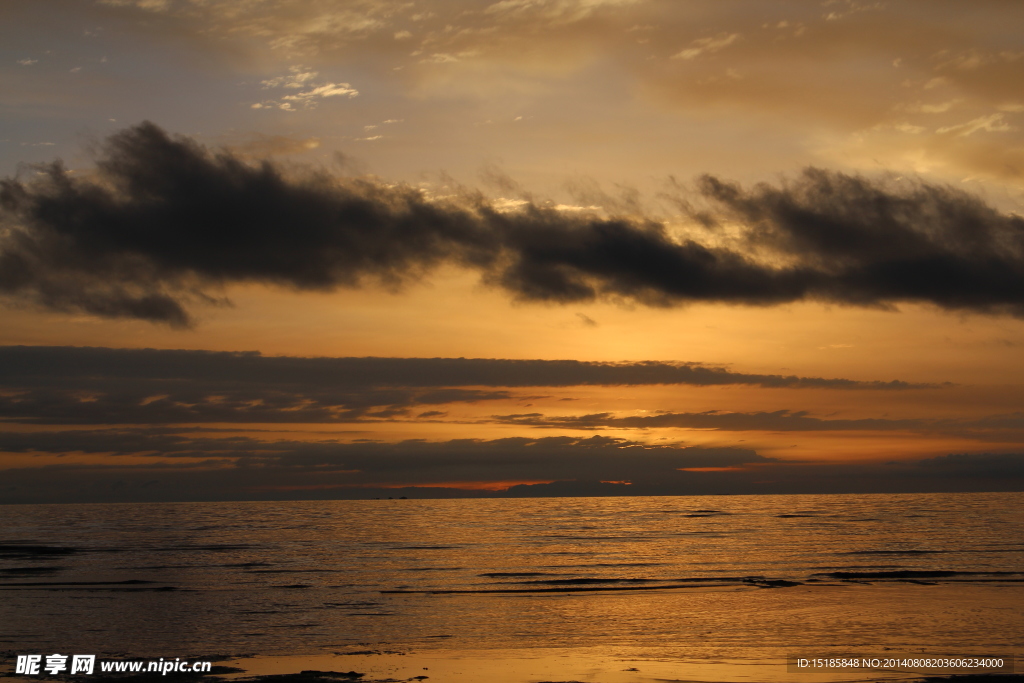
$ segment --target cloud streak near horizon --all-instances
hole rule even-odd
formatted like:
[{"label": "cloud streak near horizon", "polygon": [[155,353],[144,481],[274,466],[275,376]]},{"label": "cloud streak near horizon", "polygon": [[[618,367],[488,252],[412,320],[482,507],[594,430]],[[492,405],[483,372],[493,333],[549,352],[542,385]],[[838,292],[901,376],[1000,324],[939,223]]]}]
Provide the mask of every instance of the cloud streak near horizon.
[{"label": "cloud streak near horizon", "polygon": [[457,403],[521,399],[509,389],[532,387],[679,385],[700,386],[744,385],[770,389],[893,390],[930,389],[937,385],[891,382],[741,373],[719,367],[654,361],[614,363],[567,360],[532,360],[441,358],[312,358],[263,356],[257,352],[222,352],[178,350],[0,346],[0,419],[43,424],[156,424],[210,422],[259,423],[313,423],[410,418],[414,409]]},{"label": "cloud streak near horizon", "polygon": [[781,493],[1019,490],[1024,483],[1024,453],[954,454],[881,463],[802,463],[766,457],[749,448],[715,448],[656,445],[607,436],[482,439],[458,439],[436,442],[410,440],[396,443],[272,441],[220,434],[215,430],[144,427],[0,434],[0,451],[57,455],[108,453],[102,463],[70,459],[49,464],[8,468],[0,485],[0,503],[79,502],[365,498],[406,494],[414,498],[576,495],[681,495]]},{"label": "cloud streak near horizon", "polygon": [[655,414],[618,416],[608,412],[571,416],[547,416],[540,413],[529,413],[492,416],[497,422],[532,427],[587,430],[608,429],[695,429],[734,432],[752,431],[769,432],[886,432],[899,431],[923,433],[938,433],[970,438],[994,440],[1009,438],[1019,440],[1024,433],[1024,413],[1019,412],[975,418],[863,418],[855,419],[812,416],[808,411],[783,410],[750,412],[712,411],[686,413],[660,412]]},{"label": "cloud streak near horizon", "polygon": [[[262,283],[304,291],[329,291],[340,287],[397,286],[417,280],[443,264],[479,271],[483,282],[520,300],[568,304],[609,298],[659,307],[702,302],[767,306],[807,300],[876,307],[906,302],[932,304],[945,310],[1024,315],[1024,218],[996,211],[977,197],[949,187],[917,182],[880,181],[812,168],[792,181],[746,189],[711,176],[700,178],[694,193],[702,208],[691,212],[692,232],[675,237],[664,222],[650,218],[566,212],[530,201],[509,212],[479,194],[436,199],[414,188],[369,178],[338,178],[323,172],[289,170],[266,160],[255,165],[229,152],[212,150],[147,122],[115,133],[101,145],[94,173],[71,173],[58,160],[28,178],[8,178],[0,183],[0,296],[53,310],[142,319],[182,327],[195,323],[189,309],[195,304],[223,302],[219,288],[236,283]],[[738,225],[739,233],[725,242],[721,236]]]}]

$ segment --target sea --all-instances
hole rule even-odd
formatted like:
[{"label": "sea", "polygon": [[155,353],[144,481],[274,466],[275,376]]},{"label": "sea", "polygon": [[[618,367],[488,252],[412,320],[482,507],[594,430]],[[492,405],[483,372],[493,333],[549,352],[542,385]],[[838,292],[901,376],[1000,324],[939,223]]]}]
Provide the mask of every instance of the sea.
[{"label": "sea", "polygon": [[[797,495],[495,499],[13,505],[0,507],[0,649],[9,664],[20,653],[94,653],[101,657],[250,658],[395,655],[455,653],[484,659],[549,653],[633,664],[616,670],[642,672],[642,663],[657,664],[664,680],[817,680],[784,671],[786,658],[861,655],[1024,655],[1024,493],[954,493],[944,494]],[[701,664],[731,665],[732,669],[693,674]],[[572,680],[613,680],[582,672]]]}]

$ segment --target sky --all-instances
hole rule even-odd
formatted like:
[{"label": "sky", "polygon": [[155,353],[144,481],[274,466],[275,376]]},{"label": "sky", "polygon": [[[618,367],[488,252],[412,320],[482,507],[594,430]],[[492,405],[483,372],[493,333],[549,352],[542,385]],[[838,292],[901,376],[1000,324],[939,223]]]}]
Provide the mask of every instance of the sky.
[{"label": "sky", "polygon": [[1024,33],[1024,5],[1011,1],[705,0],[12,0],[0,11],[0,503],[411,497],[728,494],[1024,490]]}]

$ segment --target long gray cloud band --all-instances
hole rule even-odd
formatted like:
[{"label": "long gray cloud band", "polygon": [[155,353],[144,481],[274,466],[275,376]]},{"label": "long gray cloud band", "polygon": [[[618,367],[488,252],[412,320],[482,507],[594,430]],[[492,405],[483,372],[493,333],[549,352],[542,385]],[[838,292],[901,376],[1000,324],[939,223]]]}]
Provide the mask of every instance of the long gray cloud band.
[{"label": "long gray cloud band", "polygon": [[890,382],[741,373],[714,366],[657,362],[602,363],[585,361],[441,358],[326,358],[266,357],[254,352],[222,352],[178,350],[0,346],[0,419],[45,424],[121,424],[223,422],[264,423],[335,422],[440,416],[427,407],[517,398],[510,390],[527,387],[678,385],[705,386],[744,385],[773,389],[890,390],[931,389],[936,385],[913,384],[896,380]]}]

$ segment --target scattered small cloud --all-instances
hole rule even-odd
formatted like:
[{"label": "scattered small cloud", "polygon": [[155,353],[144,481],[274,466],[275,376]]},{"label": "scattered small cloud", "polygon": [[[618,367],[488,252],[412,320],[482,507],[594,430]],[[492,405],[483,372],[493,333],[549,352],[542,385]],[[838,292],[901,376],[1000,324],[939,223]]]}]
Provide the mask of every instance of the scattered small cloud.
[{"label": "scattered small cloud", "polygon": [[266,89],[275,88],[287,88],[296,89],[306,87],[307,84],[319,74],[315,71],[307,71],[306,68],[300,65],[296,65],[289,68],[289,74],[261,81],[261,85]]},{"label": "scattered small cloud", "polygon": [[723,32],[713,37],[701,38],[691,42],[691,46],[673,55],[671,59],[692,60],[704,54],[716,52],[736,42],[741,37],[739,33],[727,33]]},{"label": "scattered small cloud", "polygon": [[289,68],[290,73],[261,81],[263,89],[301,90],[298,92],[284,95],[277,99],[266,100],[252,104],[251,109],[276,109],[284,111],[297,111],[297,107],[308,109],[315,108],[320,101],[326,98],[343,96],[350,98],[358,96],[359,92],[348,83],[314,82],[319,74],[300,65],[296,65]]}]

